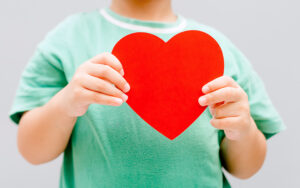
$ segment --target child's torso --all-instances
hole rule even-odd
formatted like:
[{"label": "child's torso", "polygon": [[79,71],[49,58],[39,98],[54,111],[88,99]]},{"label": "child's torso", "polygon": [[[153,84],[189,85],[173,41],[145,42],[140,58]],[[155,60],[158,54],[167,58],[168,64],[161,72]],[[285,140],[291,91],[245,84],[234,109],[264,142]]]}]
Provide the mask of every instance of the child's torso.
[{"label": "child's torso", "polygon": [[[65,152],[61,180],[61,187],[176,187],[222,187],[223,177],[219,155],[219,138],[218,130],[212,127],[209,122],[211,116],[207,108],[201,115],[190,127],[174,140],[170,140],[155,130],[145,122],[132,110],[128,104],[124,103],[120,107],[91,104],[86,114],[78,118],[75,126],[68,146]],[[99,14],[97,16],[95,12],[89,15],[90,18],[78,25],[78,30],[69,34],[66,40],[71,41],[68,55],[62,63],[67,80],[70,81],[74,73],[79,65],[97,54],[104,52],[110,52],[117,41],[128,34],[136,31],[122,28],[112,23]],[[177,33],[169,33],[155,34],[166,41]],[[195,29],[197,26],[187,25],[183,30]]]}]

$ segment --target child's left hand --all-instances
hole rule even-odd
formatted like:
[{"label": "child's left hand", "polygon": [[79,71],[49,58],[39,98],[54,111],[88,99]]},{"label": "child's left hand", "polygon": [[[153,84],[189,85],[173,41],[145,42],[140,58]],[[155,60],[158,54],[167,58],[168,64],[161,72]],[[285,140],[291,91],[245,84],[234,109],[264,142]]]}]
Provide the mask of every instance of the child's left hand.
[{"label": "child's left hand", "polygon": [[210,122],[215,128],[224,130],[227,138],[231,140],[239,140],[243,138],[251,132],[250,130],[253,130],[254,126],[256,126],[250,114],[250,109],[248,101],[248,97],[245,91],[230,77],[226,76],[222,76],[210,82],[203,86],[202,90],[205,95],[199,98],[199,104],[203,106],[209,106],[209,109],[213,117]]}]

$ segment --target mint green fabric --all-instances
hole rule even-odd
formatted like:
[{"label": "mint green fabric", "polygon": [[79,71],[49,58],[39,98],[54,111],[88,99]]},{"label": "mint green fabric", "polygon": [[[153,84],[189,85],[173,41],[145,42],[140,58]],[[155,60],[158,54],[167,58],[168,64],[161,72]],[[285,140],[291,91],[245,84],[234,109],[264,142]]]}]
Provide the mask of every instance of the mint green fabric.
[{"label": "mint green fabric", "polygon": [[[213,128],[209,122],[211,115],[208,109],[183,133],[173,141],[168,139],[149,126],[125,103],[118,107],[92,104],[85,115],[78,118],[67,147],[64,153],[64,158],[61,170],[60,188],[79,187],[189,187],[230,187],[222,171],[222,165],[219,155],[220,142],[224,137],[224,132]],[[173,23],[143,21],[122,17],[107,8],[103,10],[109,19],[98,11],[94,11],[75,14],[68,17],[52,30],[38,46],[34,54],[23,71],[15,98],[10,113],[10,117],[17,125],[23,112],[43,105],[69,82],[78,66],[95,55],[104,52],[110,52],[118,40],[130,33],[151,29],[152,33],[166,41],[179,32],[186,30],[200,30],[208,33],[217,40],[223,51],[225,62],[225,75],[231,76],[248,93],[251,110],[251,114],[260,130],[269,138],[285,128],[283,122],[269,98],[263,83],[245,56],[223,35],[214,29],[178,15],[177,21]]]}]

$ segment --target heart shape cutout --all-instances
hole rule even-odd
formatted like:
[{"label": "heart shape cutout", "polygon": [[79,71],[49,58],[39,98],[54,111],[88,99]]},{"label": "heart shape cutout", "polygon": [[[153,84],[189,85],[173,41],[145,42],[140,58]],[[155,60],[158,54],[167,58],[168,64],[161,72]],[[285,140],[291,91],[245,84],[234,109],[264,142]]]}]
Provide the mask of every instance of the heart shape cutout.
[{"label": "heart shape cutout", "polygon": [[124,77],[131,86],[131,90],[127,93],[128,97],[127,104],[146,122],[156,130],[171,140],[173,140],[187,129],[202,113],[207,108],[199,105],[198,98],[203,95],[202,88],[208,82],[224,74],[224,60],[222,51],[216,40],[209,35],[203,32],[195,30],[189,30],[179,33],[166,42],[154,35],[147,33],[140,32],[127,35],[117,42],[112,50],[112,54],[116,56],[122,64],[125,73]]}]

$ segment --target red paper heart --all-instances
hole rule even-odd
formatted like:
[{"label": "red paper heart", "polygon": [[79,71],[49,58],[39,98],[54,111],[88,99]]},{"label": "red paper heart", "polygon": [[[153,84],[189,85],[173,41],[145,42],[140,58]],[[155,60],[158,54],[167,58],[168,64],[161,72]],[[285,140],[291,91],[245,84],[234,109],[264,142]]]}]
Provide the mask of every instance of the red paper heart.
[{"label": "red paper heart", "polygon": [[172,140],[178,136],[188,128],[202,113],[206,108],[199,105],[198,98],[203,95],[202,90],[203,85],[216,78],[223,75],[224,69],[224,61],[221,49],[216,40],[209,35],[203,32],[194,30],[190,30],[178,34],[166,42],[154,35],[142,32],[130,34],[121,39],[114,47],[112,53],[119,59],[123,66],[125,73],[124,77],[131,86],[131,90],[127,93],[129,97],[127,101],[128,105],[147,123],[163,135]]}]

